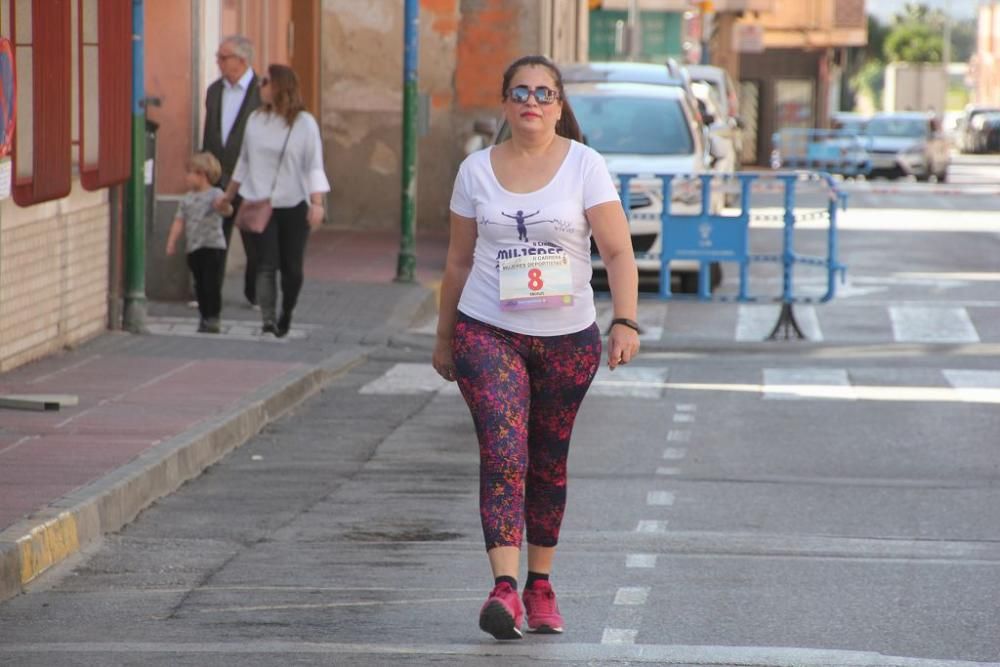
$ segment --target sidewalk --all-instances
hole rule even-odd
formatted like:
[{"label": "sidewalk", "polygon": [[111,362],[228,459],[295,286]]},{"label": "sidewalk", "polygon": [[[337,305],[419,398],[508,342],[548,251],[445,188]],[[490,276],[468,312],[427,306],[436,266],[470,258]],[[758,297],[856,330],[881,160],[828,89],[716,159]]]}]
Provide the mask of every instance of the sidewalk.
[{"label": "sidewalk", "polygon": [[0,409],[0,601],[19,593],[25,584],[102,534],[120,529],[157,498],[169,493],[328,384],[333,378],[365,360],[367,350],[386,342],[435,305],[433,288],[443,269],[447,240],[444,233],[417,238],[417,284],[394,283],[399,244],[398,233],[323,229],[310,239],[305,267],[306,281],[288,338],[260,337],[259,314],[243,304],[241,274],[229,274],[225,287],[222,335],[197,334],[197,311],[176,303],[149,303],[149,336],[108,332],[80,348],[33,363],[0,376],[0,394],[65,394],[77,396],[79,404],[56,411],[40,412]]}]

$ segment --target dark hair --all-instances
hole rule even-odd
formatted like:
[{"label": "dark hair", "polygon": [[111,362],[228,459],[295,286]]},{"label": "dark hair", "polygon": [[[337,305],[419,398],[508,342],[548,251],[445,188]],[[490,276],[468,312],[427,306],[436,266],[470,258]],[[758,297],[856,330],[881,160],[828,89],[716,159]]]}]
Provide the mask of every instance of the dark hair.
[{"label": "dark hair", "polygon": [[560,120],[556,124],[555,130],[557,135],[583,143],[582,133],[568,100],[566,99],[562,76],[557,66],[547,57],[540,55],[530,55],[519,58],[508,66],[503,75],[502,88],[502,99],[507,100],[511,80],[518,70],[524,67],[543,67],[549,70],[554,80],[559,97],[562,103],[562,112]]},{"label": "dark hair", "polygon": [[298,76],[293,69],[285,65],[277,64],[270,64],[268,68],[269,85],[271,86],[271,102],[263,107],[265,111],[283,116],[290,127],[299,113],[305,109],[304,103],[301,94]]}]

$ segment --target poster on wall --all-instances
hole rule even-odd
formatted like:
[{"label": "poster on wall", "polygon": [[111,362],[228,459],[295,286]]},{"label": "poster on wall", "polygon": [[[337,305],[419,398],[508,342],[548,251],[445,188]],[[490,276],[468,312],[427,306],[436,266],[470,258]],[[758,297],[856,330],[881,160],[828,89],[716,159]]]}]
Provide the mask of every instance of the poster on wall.
[{"label": "poster on wall", "polygon": [[0,37],[0,199],[5,199],[11,196],[12,166],[10,155],[13,144],[16,120],[16,84],[13,48],[10,40],[4,37]]}]

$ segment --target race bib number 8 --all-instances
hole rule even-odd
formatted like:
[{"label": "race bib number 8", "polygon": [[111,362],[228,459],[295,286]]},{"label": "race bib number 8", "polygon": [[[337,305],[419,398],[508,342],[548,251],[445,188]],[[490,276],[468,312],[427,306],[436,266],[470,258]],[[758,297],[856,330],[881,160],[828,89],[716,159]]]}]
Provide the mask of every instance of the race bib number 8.
[{"label": "race bib number 8", "polygon": [[499,265],[500,293],[500,303],[502,308],[508,310],[516,310],[563,307],[573,304],[573,281],[568,257],[563,253],[510,258],[500,260]]}]

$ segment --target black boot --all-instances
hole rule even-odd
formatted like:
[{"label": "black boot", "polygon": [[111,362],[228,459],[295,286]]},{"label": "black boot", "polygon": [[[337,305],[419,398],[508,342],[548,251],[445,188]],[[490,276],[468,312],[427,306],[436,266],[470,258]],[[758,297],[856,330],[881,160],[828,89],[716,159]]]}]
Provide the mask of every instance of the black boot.
[{"label": "black boot", "polygon": [[291,313],[283,311],[277,323],[276,327],[275,336],[279,338],[286,336],[290,329]]}]

